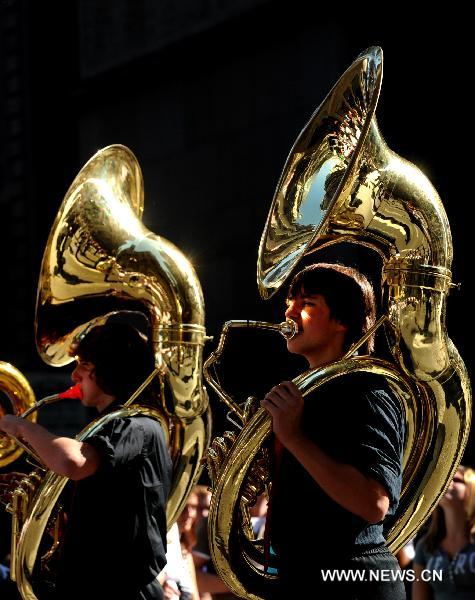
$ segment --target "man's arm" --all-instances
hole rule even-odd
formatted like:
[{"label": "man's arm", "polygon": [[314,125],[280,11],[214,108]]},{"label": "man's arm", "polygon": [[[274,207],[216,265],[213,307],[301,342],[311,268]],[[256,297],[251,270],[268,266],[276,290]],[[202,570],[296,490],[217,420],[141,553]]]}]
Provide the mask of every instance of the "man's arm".
[{"label": "man's arm", "polygon": [[287,448],[309,473],[316,482],[325,492],[329,496],[342,507],[360,517],[369,523],[378,523],[384,518],[389,508],[389,496],[384,487],[377,481],[364,475],[353,466],[337,462],[320,449],[317,445],[302,432],[300,424],[304,403],[302,395],[295,385],[291,382],[284,382],[271,390],[261,402],[262,406],[271,414],[273,422],[273,431],[282,444]]},{"label": "man's arm", "polygon": [[0,421],[0,430],[26,441],[37,453],[47,467],[58,474],[66,476],[73,480],[80,480],[91,475],[96,472],[100,464],[100,457],[96,449],[86,442],[81,442],[71,438],[54,435],[40,425],[12,415],[6,415]]}]

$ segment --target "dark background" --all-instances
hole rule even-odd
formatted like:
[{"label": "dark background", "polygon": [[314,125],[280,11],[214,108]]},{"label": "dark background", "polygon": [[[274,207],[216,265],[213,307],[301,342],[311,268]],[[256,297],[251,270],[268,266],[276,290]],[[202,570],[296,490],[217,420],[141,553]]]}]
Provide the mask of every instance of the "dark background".
[{"label": "dark background", "polygon": [[[282,297],[265,304],[259,297],[255,280],[257,248],[278,177],[295,137],[336,80],[364,48],[380,44],[385,54],[383,87],[377,111],[380,128],[390,148],[422,169],[440,193],[451,223],[454,249],[453,279],[463,287],[449,297],[446,328],[468,366],[472,370],[470,279],[473,162],[470,141],[473,134],[470,72],[471,32],[465,15],[446,7],[445,12],[416,13],[414,6],[394,5],[371,9],[362,3],[350,9],[301,1],[225,0],[85,0],[49,2],[0,0],[0,171],[1,266],[0,360],[11,362],[26,374],[39,397],[67,382],[69,369],[48,369],[36,355],[33,332],[36,285],[44,246],[61,200],[82,165],[100,148],[116,142],[130,147],[140,161],[145,183],[145,226],[176,244],[194,263],[204,291],[208,333],[217,336],[224,321],[233,318],[262,318],[278,322],[282,316]],[[282,344],[268,334],[238,338],[231,349],[230,385],[241,400],[252,392],[260,393],[275,380],[278,365],[278,380],[295,373],[296,363],[284,367]],[[52,426],[73,427],[81,411],[66,408],[43,421]],[[221,426],[224,413],[213,396],[217,424]],[[475,463],[472,442],[464,462]],[[368,269],[373,270],[366,255],[361,258]]]}]

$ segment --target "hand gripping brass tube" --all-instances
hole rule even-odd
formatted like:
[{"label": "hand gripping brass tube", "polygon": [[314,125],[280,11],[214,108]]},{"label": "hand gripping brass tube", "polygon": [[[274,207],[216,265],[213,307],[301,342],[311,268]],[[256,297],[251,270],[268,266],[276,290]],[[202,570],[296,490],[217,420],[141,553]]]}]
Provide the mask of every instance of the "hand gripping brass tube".
[{"label": "hand gripping brass tube", "polygon": [[[394,521],[386,536],[389,549],[394,552],[413,537],[432,511],[454,475],[466,445],[471,421],[471,389],[465,365],[447,334],[445,323],[446,300],[451,284],[452,241],[446,213],[437,192],[419,169],[390,150],[379,132],[375,115],[382,79],[383,56],[381,48],[373,47],[362,53],[344,73],[312,116],[294,143],[277,186],[261,240],[258,259],[258,284],[262,298],[268,299],[280,288],[304,257],[330,245],[347,242],[363,245],[374,250],[383,259],[381,312],[393,358],[391,362],[374,357],[346,357],[322,368],[308,371],[293,380],[304,396],[333,378],[355,371],[375,373],[385,378],[400,400],[406,419],[402,493]],[[264,564],[263,559],[249,554],[241,542],[246,538],[241,498],[271,430],[270,418],[262,409],[251,416],[227,451],[215,457],[213,495],[209,517],[210,550],[218,572],[233,592],[250,600],[269,596],[268,579],[275,577],[255,566]]]}]

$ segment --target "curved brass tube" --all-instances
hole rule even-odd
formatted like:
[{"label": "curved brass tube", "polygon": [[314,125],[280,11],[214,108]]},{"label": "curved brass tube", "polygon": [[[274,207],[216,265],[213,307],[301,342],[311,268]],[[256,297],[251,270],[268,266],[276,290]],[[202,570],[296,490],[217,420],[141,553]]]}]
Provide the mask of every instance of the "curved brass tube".
[{"label": "curved brass tube", "polygon": [[[36,421],[36,414],[31,414],[32,410],[35,405],[35,395],[29,383],[22,373],[15,367],[9,363],[0,360],[0,390],[6,394],[12,405],[14,414],[21,415],[24,417],[29,417],[31,421]],[[22,444],[10,437],[0,433],[0,467],[4,467],[17,459],[21,454],[25,448]],[[4,414],[0,404],[0,415]]]},{"label": "curved brass tube", "polygon": [[260,329],[277,332],[286,338],[289,339],[295,335],[297,331],[297,326],[295,322],[290,320],[285,321],[279,324],[273,324],[261,321],[241,320],[232,320],[225,323],[222,329],[217,349],[209,355],[203,366],[203,374],[210,386],[228,407],[233,412],[239,417],[243,424],[245,421],[245,414],[241,408],[225,391],[214,378],[211,373],[211,367],[220,360],[224,350],[230,330],[236,328],[243,328]]},{"label": "curved brass tube", "polygon": [[[211,425],[208,397],[202,382],[202,351],[205,340],[204,305],[200,283],[192,265],[175,245],[145,228],[140,219],[143,211],[143,184],[141,170],[133,153],[125,146],[115,145],[100,150],[89,160],[74,180],[61,205],[46,246],[39,281],[36,314],[36,341],[39,354],[48,365],[61,366],[71,362],[70,347],[93,326],[107,319],[116,312],[131,311],[143,313],[150,322],[160,390],[155,410],[138,405],[123,407],[109,418],[144,412],[159,420],[168,438],[173,465],[172,485],[167,507],[167,521],[170,526],[181,512],[202,468],[202,458],[209,444]],[[36,600],[32,578],[33,569],[43,533],[66,480],[49,471],[40,481],[26,481],[14,496],[15,563],[12,570],[23,599]],[[100,418],[80,433],[79,439],[85,439],[106,421]]]},{"label": "curved brass tube", "polygon": [[[382,50],[375,47],[367,50],[345,72],[299,135],[291,151],[278,184],[260,244],[258,262],[258,284],[262,297],[269,298],[280,288],[303,256],[343,241],[360,244],[375,250],[383,260],[382,285],[382,315],[394,359],[394,365],[375,358],[354,359],[348,356],[332,365],[303,374],[294,381],[304,394],[351,370],[370,371],[382,375],[393,385],[405,410],[407,434],[404,456],[403,488],[396,519],[387,536],[388,547],[394,552],[411,538],[430,514],[455,473],[467,441],[471,418],[471,390],[466,368],[447,334],[445,323],[446,298],[451,286],[452,243],[448,220],[437,192],[419,169],[390,150],[381,136],[374,116],[382,80]],[[235,593],[247,598],[259,598],[268,591],[265,581],[270,577],[255,567],[263,557],[250,559],[241,541],[246,538],[246,508],[252,495],[264,489],[267,475],[262,470],[264,441],[269,432],[269,420],[263,412],[249,412],[240,434],[226,434],[214,441],[209,453],[210,471],[213,477],[213,498],[209,517],[211,550],[218,572]]]}]

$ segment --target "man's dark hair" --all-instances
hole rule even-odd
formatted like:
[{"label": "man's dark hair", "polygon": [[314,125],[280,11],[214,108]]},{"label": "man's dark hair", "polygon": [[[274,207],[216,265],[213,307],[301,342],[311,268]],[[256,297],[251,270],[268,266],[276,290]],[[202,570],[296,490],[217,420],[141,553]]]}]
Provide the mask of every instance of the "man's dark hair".
[{"label": "man's dark hair", "polygon": [[103,391],[114,396],[122,401],[127,400],[153,370],[155,366],[153,351],[146,338],[134,327],[126,323],[115,322],[96,326],[91,329],[74,350],[75,354],[84,362],[89,362],[94,365],[96,382]]},{"label": "man's dark hair", "polygon": [[[352,344],[362,337],[375,322],[376,310],[374,291],[367,278],[354,268],[338,264],[322,263],[316,263],[305,268],[296,275],[289,286],[288,299],[292,299],[299,294],[304,293],[312,295],[319,294],[323,296],[330,310],[330,317],[347,326],[347,330],[344,343],[344,349],[348,350]],[[374,348],[374,335],[366,343],[367,352],[371,353]]]}]

